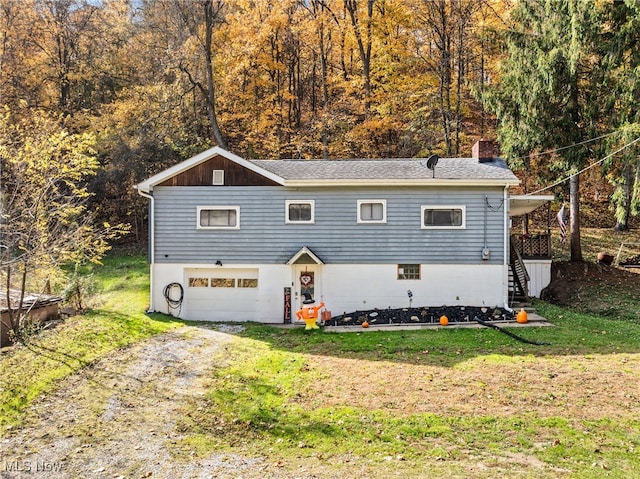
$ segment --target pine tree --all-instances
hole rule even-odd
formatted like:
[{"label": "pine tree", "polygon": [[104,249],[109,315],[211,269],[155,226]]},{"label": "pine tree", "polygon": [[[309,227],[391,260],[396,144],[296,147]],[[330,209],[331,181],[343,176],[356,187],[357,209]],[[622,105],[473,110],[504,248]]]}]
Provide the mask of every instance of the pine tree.
[{"label": "pine tree", "polygon": [[[598,61],[594,46],[599,29],[599,18],[595,3],[578,0],[525,0],[518,3],[511,14],[511,24],[503,37],[507,56],[501,67],[500,82],[485,95],[486,106],[498,116],[498,138],[507,158],[521,157],[535,150],[544,150],[574,145],[593,137],[597,129],[600,111],[595,96],[598,91],[600,69],[595,68]],[[587,145],[560,150],[554,158],[552,167],[561,175],[570,175],[570,197],[571,261],[581,261],[579,197],[579,170],[590,160],[591,152]]]}]

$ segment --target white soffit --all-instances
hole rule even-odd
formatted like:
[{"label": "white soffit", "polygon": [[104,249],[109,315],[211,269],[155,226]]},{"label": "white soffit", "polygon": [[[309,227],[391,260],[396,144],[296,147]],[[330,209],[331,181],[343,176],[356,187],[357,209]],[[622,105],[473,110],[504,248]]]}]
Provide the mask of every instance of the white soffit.
[{"label": "white soffit", "polygon": [[529,213],[546,204],[546,203],[554,200],[554,195],[519,195],[519,196],[510,196],[510,209],[509,216],[513,217],[517,216],[521,216]]}]

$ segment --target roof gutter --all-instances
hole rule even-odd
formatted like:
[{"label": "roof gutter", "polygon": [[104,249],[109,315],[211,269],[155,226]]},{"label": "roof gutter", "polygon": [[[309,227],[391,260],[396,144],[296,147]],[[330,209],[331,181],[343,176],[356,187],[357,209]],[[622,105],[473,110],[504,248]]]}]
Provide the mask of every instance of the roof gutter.
[{"label": "roof gutter", "polygon": [[516,179],[511,180],[507,179],[435,179],[437,180],[429,179],[358,179],[314,180],[284,180],[284,186],[289,187],[323,187],[366,186],[474,186],[478,187],[489,186],[500,186],[505,187],[520,185],[520,180]]}]

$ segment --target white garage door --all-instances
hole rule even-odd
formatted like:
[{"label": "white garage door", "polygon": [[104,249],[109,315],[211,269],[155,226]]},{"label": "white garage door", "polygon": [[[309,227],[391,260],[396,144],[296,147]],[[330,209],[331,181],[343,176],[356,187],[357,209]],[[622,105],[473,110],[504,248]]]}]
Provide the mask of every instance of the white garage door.
[{"label": "white garage door", "polygon": [[192,320],[221,321],[255,321],[257,317],[258,293],[258,269],[213,269],[195,268],[186,270],[184,307],[185,311],[185,318]]}]

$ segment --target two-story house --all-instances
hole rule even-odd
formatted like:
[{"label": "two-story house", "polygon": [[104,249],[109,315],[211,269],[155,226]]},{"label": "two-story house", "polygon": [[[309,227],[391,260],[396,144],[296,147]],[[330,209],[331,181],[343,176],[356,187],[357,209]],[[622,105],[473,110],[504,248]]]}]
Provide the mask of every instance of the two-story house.
[{"label": "two-story house", "polygon": [[492,143],[482,140],[474,145],[472,158],[305,160],[247,160],[215,146],[136,185],[140,194],[149,198],[151,295],[150,310],[169,313],[188,320],[290,322],[306,293],[334,312],[405,306],[409,289],[416,305],[508,306],[509,296],[509,228],[510,188],[520,182],[503,160],[494,157]]}]

